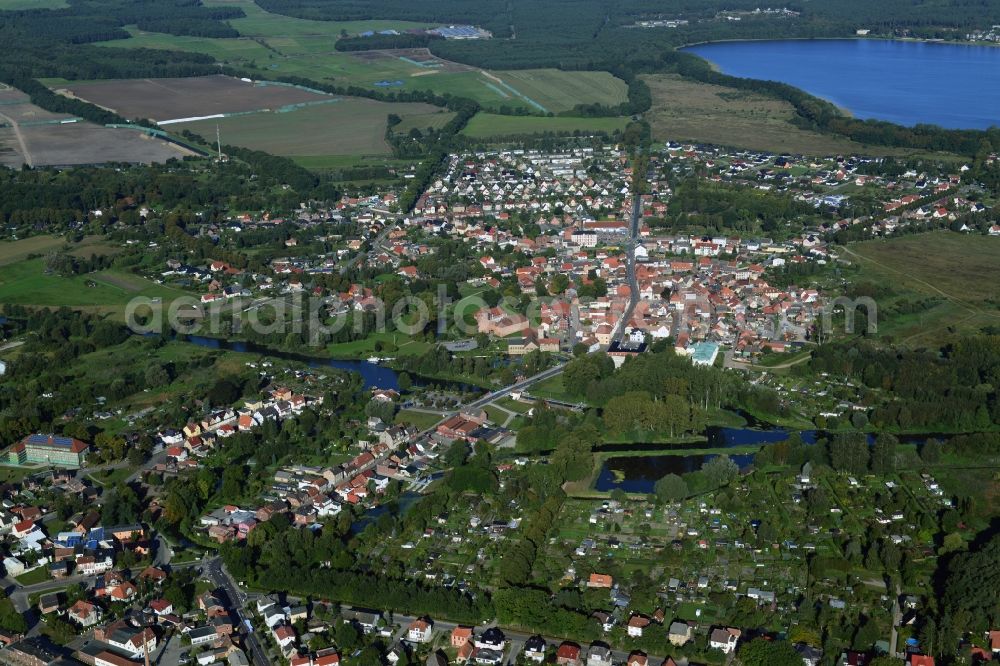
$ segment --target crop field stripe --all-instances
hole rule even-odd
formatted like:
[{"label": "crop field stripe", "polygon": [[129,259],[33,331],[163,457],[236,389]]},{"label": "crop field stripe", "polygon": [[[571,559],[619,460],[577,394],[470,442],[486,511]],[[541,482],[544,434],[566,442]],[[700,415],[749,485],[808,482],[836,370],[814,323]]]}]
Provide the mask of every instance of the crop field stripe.
[{"label": "crop field stripe", "polygon": [[424,63],[413,60],[404,56],[399,56],[399,59],[407,63],[418,67],[425,68],[431,68],[442,67],[444,63],[436,62],[430,62]]},{"label": "crop field stripe", "polygon": [[498,87],[493,84],[486,81],[482,81],[484,85],[495,92],[503,98],[506,99],[510,99],[510,95],[505,92]]}]

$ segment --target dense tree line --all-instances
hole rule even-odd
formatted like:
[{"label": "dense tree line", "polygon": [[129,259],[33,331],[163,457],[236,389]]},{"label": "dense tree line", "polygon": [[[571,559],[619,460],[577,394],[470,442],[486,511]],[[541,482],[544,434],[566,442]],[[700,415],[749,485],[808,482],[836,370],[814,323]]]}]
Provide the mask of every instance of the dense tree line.
[{"label": "dense tree line", "polygon": [[728,404],[737,397],[737,378],[720,370],[692,365],[689,359],[675,355],[671,345],[661,342],[653,346],[653,353],[642,354],[628,360],[616,372],[609,358],[602,354],[587,355],[571,360],[564,372],[564,383],[573,395],[586,398],[592,404],[606,406],[612,398],[624,395],[631,391],[642,391],[657,400],[673,395],[681,397],[694,408],[707,409]]},{"label": "dense tree line", "polygon": [[676,231],[687,229],[696,229],[706,233],[739,234],[751,234],[765,233],[770,235],[792,233],[802,228],[805,221],[817,215],[816,209],[808,203],[797,201],[790,195],[764,191],[754,188],[711,183],[698,178],[688,178],[678,184],[670,201],[667,214],[664,218],[650,221],[650,225]]},{"label": "dense tree line", "polygon": [[875,427],[908,430],[925,430],[972,431],[989,429],[1000,420],[997,388],[1000,377],[1000,336],[968,336],[941,351],[883,348],[864,341],[842,345],[823,345],[814,350],[809,366],[816,372],[830,372],[855,378],[870,388],[891,393],[894,399],[874,408],[869,418]]},{"label": "dense tree line", "polygon": [[393,34],[377,34],[367,36],[343,37],[337,41],[335,46],[336,50],[346,52],[391,49],[402,49],[427,48],[436,40],[444,39],[437,35],[422,33],[417,34],[405,33],[394,35]]}]

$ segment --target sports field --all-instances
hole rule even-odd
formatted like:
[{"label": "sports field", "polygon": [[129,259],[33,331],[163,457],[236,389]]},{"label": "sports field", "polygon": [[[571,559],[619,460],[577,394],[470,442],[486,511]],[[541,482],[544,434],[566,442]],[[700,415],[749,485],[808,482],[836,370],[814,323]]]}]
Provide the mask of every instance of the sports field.
[{"label": "sports field", "polygon": [[610,134],[617,130],[624,130],[628,122],[628,118],[594,118],[506,116],[484,113],[480,113],[472,118],[462,133],[474,138],[497,138],[521,136],[551,132],[578,132],[582,134],[605,133]]},{"label": "sports field", "polygon": [[390,148],[385,140],[387,117],[391,112],[399,115],[414,126],[435,126],[451,116],[430,105],[413,103],[388,104],[364,98],[345,98],[328,104],[316,105],[281,113],[258,113],[172,125],[177,130],[187,129],[206,137],[213,136],[218,126],[223,144],[237,145],[288,157],[334,155],[380,155],[390,153]]},{"label": "sports field", "polygon": [[[939,344],[958,334],[1000,324],[1000,238],[941,231],[853,244],[847,247],[842,256],[858,265],[861,270],[852,280],[887,286],[890,294],[876,300],[879,310],[879,335],[891,335],[895,341],[911,345]],[[922,303],[927,306],[902,309],[905,314],[895,314],[901,303]]]}]

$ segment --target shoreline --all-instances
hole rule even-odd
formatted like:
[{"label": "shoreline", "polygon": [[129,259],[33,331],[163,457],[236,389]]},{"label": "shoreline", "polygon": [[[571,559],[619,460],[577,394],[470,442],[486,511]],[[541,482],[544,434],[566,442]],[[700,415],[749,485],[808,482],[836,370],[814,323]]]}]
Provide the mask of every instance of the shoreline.
[{"label": "shoreline", "polygon": [[[740,76],[727,72],[707,55],[691,50],[697,47],[719,44],[745,44],[804,42],[850,42],[855,43],[865,41],[890,43],[917,44],[921,43],[961,47],[984,47],[995,48],[1000,47],[1000,43],[988,42],[950,41],[925,38],[903,38],[876,36],[854,36],[852,37],[803,37],[718,39],[687,43],[674,47],[674,52],[682,52],[699,58],[707,64],[712,72],[728,77],[750,81],[771,81],[785,85],[831,105],[846,119],[865,121],[870,120],[889,123],[910,129],[925,123],[918,122],[908,125],[878,117],[858,118],[849,108],[838,102],[794,84],[778,79],[770,79],[752,76]],[[972,131],[985,132],[989,128],[965,127],[939,127],[946,131],[957,132]]]},{"label": "shoreline", "polygon": [[1000,48],[1000,42],[979,42],[963,40],[946,40],[926,38],[904,37],[866,36],[856,35],[855,36],[825,37],[742,38],[718,39],[711,39],[687,43],[674,47],[674,51],[681,51],[694,47],[714,44],[731,43],[783,42],[792,41],[877,41],[911,43],[921,43],[941,45]]}]

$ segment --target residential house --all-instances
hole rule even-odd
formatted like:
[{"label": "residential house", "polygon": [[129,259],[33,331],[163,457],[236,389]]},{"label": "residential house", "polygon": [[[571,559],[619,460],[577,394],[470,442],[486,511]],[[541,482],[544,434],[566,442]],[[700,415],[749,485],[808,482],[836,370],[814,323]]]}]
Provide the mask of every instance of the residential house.
[{"label": "residential house", "polygon": [[595,642],[589,648],[587,653],[586,666],[613,666],[613,661],[612,650],[607,644],[600,642]]},{"label": "residential house", "polygon": [[631,637],[642,637],[645,628],[651,624],[651,619],[641,614],[636,614],[629,618],[627,626],[627,634]]},{"label": "residential house", "polygon": [[709,648],[720,650],[727,655],[735,650],[741,635],[741,630],[733,628],[716,628],[710,633]]},{"label": "residential house", "polygon": [[453,648],[461,648],[472,639],[473,631],[471,627],[461,626],[457,626],[451,631],[450,643]]},{"label": "residential house", "polygon": [[429,642],[432,636],[432,630],[433,624],[429,619],[423,618],[418,618],[409,624],[407,631],[407,641],[415,643],[424,643]]},{"label": "residential house", "polygon": [[630,653],[625,666],[647,666],[648,662],[647,654],[637,650]]},{"label": "residential house", "polygon": [[79,600],[70,607],[67,612],[67,617],[82,628],[86,628],[97,624],[101,618],[101,613],[99,607],[91,603],[84,600]]},{"label": "residential house", "polygon": [[477,649],[481,650],[486,649],[500,651],[504,650],[506,643],[506,638],[502,631],[498,628],[494,627],[490,627],[484,631],[474,639],[474,644]]},{"label": "residential house", "polygon": [[537,663],[541,663],[545,660],[546,643],[545,639],[540,636],[536,635],[527,639],[524,646],[523,653],[526,659]]},{"label": "residential house", "polygon": [[671,644],[677,647],[683,646],[693,638],[693,628],[688,622],[675,621],[671,623],[668,632],[668,638]]},{"label": "residential house", "polygon": [[563,642],[556,651],[556,663],[560,666],[582,666],[581,655],[581,649],[579,645],[571,642]]},{"label": "residential house", "polygon": [[591,588],[605,588],[610,589],[613,585],[613,577],[606,574],[592,573],[589,578],[587,586]]}]

